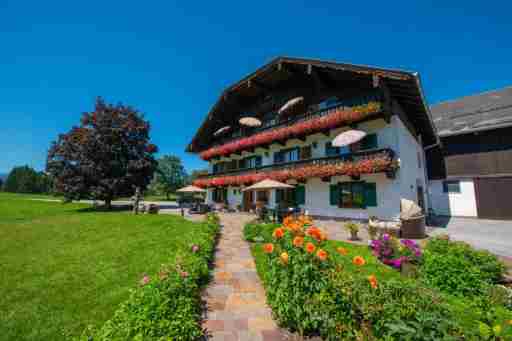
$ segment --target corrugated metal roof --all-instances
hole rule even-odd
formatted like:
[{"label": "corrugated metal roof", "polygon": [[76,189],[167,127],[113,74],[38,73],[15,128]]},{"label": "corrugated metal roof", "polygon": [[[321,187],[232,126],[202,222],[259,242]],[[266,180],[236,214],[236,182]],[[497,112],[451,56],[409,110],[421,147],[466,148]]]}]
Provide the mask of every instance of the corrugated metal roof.
[{"label": "corrugated metal roof", "polygon": [[430,110],[439,136],[447,136],[512,126],[512,86],[503,89],[491,91],[475,95],[465,97],[431,106]]}]

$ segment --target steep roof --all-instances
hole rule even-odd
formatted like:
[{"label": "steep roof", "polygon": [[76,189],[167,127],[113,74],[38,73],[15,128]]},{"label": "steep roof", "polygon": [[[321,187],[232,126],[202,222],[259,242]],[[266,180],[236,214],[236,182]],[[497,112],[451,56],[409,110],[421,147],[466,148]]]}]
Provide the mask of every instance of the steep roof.
[{"label": "steep roof", "polygon": [[446,136],[463,134],[472,132],[512,126],[512,86],[503,89],[491,91],[444,102],[431,106],[430,110],[439,135],[441,137]]},{"label": "steep roof", "polygon": [[186,150],[190,152],[200,152],[209,146],[211,137],[216,130],[235,121],[236,104],[271,92],[280,84],[285,84],[295,74],[310,74],[312,69],[326,80],[332,82],[343,82],[348,88],[352,84],[362,86],[372,83],[374,76],[384,80],[389,89],[391,97],[397,100],[402,107],[412,123],[422,136],[425,144],[432,144],[437,142],[437,137],[432,119],[422,89],[418,73],[393,69],[388,69],[350,64],[299,58],[283,57],[278,57],[223,91],[218,100],[214,105],[201,125]]}]

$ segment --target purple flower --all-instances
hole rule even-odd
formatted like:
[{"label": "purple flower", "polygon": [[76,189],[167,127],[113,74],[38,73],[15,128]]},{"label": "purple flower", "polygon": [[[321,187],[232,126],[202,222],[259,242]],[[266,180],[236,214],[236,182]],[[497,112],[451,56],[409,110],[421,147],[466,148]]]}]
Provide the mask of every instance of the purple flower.
[{"label": "purple flower", "polygon": [[400,258],[392,260],[391,263],[392,266],[396,268],[400,268],[402,263],[402,259],[400,256]]},{"label": "purple flower", "polygon": [[387,248],[381,253],[385,256],[389,256],[392,255],[393,251],[391,248]]},{"label": "purple flower", "polygon": [[420,257],[421,256],[421,252],[418,248],[416,251],[415,249],[415,255],[416,257]]},{"label": "purple flower", "polygon": [[384,241],[389,241],[390,237],[390,235],[386,233],[382,235],[384,236],[382,237]]},{"label": "purple flower", "polygon": [[191,249],[193,253],[194,253],[198,252],[200,248],[199,247],[198,245],[194,244]]}]

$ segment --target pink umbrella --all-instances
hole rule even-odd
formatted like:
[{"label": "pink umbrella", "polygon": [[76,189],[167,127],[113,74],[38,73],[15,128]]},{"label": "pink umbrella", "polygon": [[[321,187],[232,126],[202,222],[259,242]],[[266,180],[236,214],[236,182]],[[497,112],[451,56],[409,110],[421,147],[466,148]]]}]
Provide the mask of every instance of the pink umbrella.
[{"label": "pink umbrella", "polygon": [[297,97],[292,99],[291,99],[284,104],[278,111],[279,114],[281,114],[285,111],[297,104],[303,101],[305,99],[302,97]]},{"label": "pink umbrella", "polygon": [[336,136],[332,141],[332,146],[339,147],[341,147],[349,145],[357,142],[361,140],[367,135],[366,132],[358,130],[349,130],[344,132],[343,132]]}]

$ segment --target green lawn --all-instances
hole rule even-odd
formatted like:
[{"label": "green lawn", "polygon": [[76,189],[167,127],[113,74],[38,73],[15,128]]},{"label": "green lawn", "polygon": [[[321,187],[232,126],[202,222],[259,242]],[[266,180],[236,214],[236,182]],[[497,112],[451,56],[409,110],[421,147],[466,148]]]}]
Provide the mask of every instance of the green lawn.
[{"label": "green lawn", "polygon": [[143,273],[155,273],[162,263],[167,263],[179,251],[194,243],[194,235],[203,225],[186,221],[177,216],[163,215],[158,216],[146,215],[134,216],[125,212],[92,212],[84,204],[66,204],[27,200],[30,196],[0,193],[0,340],[57,340],[80,334],[86,325],[98,326],[111,317],[118,305],[128,297],[129,289],[136,286]]}]

